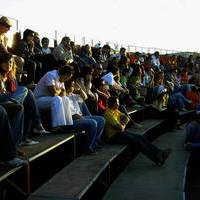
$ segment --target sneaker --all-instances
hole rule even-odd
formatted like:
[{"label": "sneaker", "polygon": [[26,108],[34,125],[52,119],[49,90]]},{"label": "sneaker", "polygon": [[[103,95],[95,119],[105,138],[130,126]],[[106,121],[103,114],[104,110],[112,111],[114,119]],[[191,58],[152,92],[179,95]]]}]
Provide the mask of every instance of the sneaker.
[{"label": "sneaker", "polygon": [[32,132],[34,133],[32,134],[36,134],[43,135],[50,134],[50,132],[45,130],[46,129],[42,129],[40,130],[36,128],[34,128]]},{"label": "sneaker", "polygon": [[5,164],[11,167],[16,167],[23,166],[28,164],[27,161],[20,159],[15,157],[15,158],[12,159],[5,162]]},{"label": "sneaker", "polygon": [[39,143],[39,141],[35,141],[30,139],[25,139],[27,140],[22,141],[20,145],[21,146],[30,146],[35,145]]},{"label": "sneaker", "polygon": [[86,151],[85,155],[96,155],[98,153],[96,151],[90,148]]}]

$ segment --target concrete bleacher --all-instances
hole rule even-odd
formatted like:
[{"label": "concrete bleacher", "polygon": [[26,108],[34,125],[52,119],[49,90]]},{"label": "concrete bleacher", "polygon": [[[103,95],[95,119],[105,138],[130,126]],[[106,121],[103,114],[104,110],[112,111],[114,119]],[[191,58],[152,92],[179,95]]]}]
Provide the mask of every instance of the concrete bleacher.
[{"label": "concrete bleacher", "polygon": [[183,145],[185,137],[182,129],[178,131],[170,132],[159,137],[154,143],[160,147],[165,148],[169,147],[173,149],[171,156],[163,167],[157,167],[149,160],[140,154],[136,159],[132,161],[126,169],[114,182],[108,191],[103,199],[106,200],[131,200],[135,199],[140,200],[151,199],[158,200],[162,199],[163,200],[180,200],[185,199],[185,186],[186,170],[189,158],[190,153],[185,151]]},{"label": "concrete bleacher", "polygon": [[[105,187],[108,188],[112,181],[112,166],[114,166],[115,160],[128,149],[127,145],[108,145],[96,155],[92,158],[91,156],[87,157],[84,156],[77,159],[64,168],[53,177],[29,197],[29,200],[56,199],[94,199],[94,196],[91,195],[92,192],[91,189],[96,182],[102,182]],[[150,120],[146,119],[141,122],[143,125],[143,129],[138,129],[130,128],[129,130],[141,135],[145,135],[147,137],[156,132],[157,137],[159,133],[158,129],[164,125],[165,121],[163,120]],[[131,112],[135,114],[141,112],[142,108],[137,112]],[[122,160],[126,158],[124,155],[121,161],[119,162],[123,162]],[[95,197],[95,199],[101,199],[100,197]],[[164,132],[164,128],[160,133],[160,134]],[[104,175],[103,182],[102,177],[103,173]],[[136,155],[134,154],[132,158]]]},{"label": "concrete bleacher", "polygon": [[[0,170],[0,185],[5,182],[18,184],[19,180],[19,177],[25,176],[26,178],[25,189],[21,192],[24,192],[22,199],[24,199],[31,193],[29,199],[37,200],[48,199],[53,199],[57,200],[62,199],[94,199],[94,194],[96,199],[101,199],[106,190],[108,189],[112,182],[119,174],[137,154],[137,151],[134,155],[130,154],[128,147],[125,145],[107,145],[94,156],[84,156],[80,154],[81,156],[77,158],[77,140],[74,134],[57,134],[55,135],[52,134],[36,138],[41,143],[36,146],[24,147],[20,149],[25,152],[26,156],[29,161],[29,167],[22,167],[13,169],[7,168]],[[140,130],[138,129],[130,128],[128,129],[138,134],[144,135],[151,140],[157,137],[168,130],[167,120],[163,119],[151,119],[151,110],[148,108],[133,109],[135,108],[129,109],[129,114],[140,121],[144,128]],[[58,165],[64,159],[68,159],[65,154],[71,153],[71,160],[62,163],[59,168],[53,170],[54,166]],[[41,176],[47,172],[48,177],[40,180]],[[52,154],[52,152],[60,150],[58,154]],[[71,148],[67,150],[66,148],[71,144]],[[20,171],[24,169],[24,173],[20,173]],[[43,159],[43,157],[48,157],[48,159]],[[41,173],[37,173],[39,169]],[[18,175],[16,180],[15,175]]]}]

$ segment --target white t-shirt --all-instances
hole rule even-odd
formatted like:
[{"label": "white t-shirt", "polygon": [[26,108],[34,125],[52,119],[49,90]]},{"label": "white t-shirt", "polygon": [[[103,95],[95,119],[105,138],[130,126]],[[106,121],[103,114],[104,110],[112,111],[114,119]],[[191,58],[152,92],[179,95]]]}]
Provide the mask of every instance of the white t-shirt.
[{"label": "white t-shirt", "polygon": [[41,78],[36,87],[34,90],[34,94],[36,98],[46,96],[52,96],[48,89],[48,86],[54,86],[58,89],[65,89],[64,83],[60,82],[59,79],[60,78],[58,72],[58,70],[53,70],[48,72]]},{"label": "white t-shirt", "polygon": [[82,116],[82,113],[79,105],[79,101],[80,103],[81,101],[80,97],[81,98],[79,95],[71,93],[71,94],[67,96],[69,98],[70,106],[71,114],[73,115],[78,114]]}]

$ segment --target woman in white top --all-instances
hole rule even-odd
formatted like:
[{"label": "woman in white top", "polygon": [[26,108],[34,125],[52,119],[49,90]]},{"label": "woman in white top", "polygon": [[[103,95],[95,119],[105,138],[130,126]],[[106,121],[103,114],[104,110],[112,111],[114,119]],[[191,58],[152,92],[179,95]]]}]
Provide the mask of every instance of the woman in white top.
[{"label": "woman in white top", "polygon": [[69,101],[68,97],[66,97],[65,87],[64,82],[68,80],[72,77],[72,71],[70,66],[64,66],[58,70],[54,70],[46,73],[40,80],[37,85],[34,91],[34,93],[39,109],[50,109],[51,111],[52,131],[59,132],[57,131],[61,132],[64,131],[63,127],[70,125],[74,124],[73,123],[69,106]]}]

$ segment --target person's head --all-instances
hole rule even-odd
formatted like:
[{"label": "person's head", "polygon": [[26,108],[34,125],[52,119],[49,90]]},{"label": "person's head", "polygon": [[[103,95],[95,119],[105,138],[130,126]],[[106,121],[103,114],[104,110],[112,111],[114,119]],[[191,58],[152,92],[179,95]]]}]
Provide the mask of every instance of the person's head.
[{"label": "person's head", "polygon": [[35,32],[29,29],[26,29],[23,34],[23,40],[27,42],[27,43],[32,42],[33,42],[34,38],[34,36]]},{"label": "person's head", "polygon": [[66,36],[62,38],[61,43],[62,44],[64,45],[62,46],[69,48],[70,46],[70,41],[71,41],[69,37]]},{"label": "person's head", "polygon": [[67,65],[64,66],[58,69],[59,74],[60,78],[60,80],[59,78],[60,82],[64,82],[70,80],[71,79],[73,74],[73,70],[71,66]]},{"label": "person's head", "polygon": [[92,81],[92,77],[93,71],[92,67],[86,67],[88,66],[84,67],[83,66],[81,73],[81,77],[83,77],[86,82],[91,82]]},{"label": "person's head", "polygon": [[159,52],[157,50],[154,54],[156,58],[159,58]]},{"label": "person's head", "polygon": [[33,39],[35,44],[41,45],[40,44],[40,40],[39,33],[35,32],[34,35],[34,39]]},{"label": "person's head", "polygon": [[111,50],[111,47],[110,46],[106,44],[106,45],[103,46],[102,51],[102,52],[106,54],[110,54]]},{"label": "person's head", "polygon": [[95,63],[94,66],[93,76],[98,76],[102,74],[103,70],[102,64],[98,63]]},{"label": "person's head", "polygon": [[122,74],[122,76],[124,76],[128,77],[129,75],[130,70],[128,68],[124,68],[126,69],[123,69]]},{"label": "person's head", "polygon": [[4,53],[6,54],[1,54],[0,57],[0,74],[5,75],[11,74],[9,75],[12,76],[13,79],[15,76],[16,69],[14,61],[12,54],[8,53]]},{"label": "person's head", "polygon": [[101,82],[100,80],[97,86],[97,87],[100,91],[104,92],[109,90],[109,85],[106,84],[104,80],[101,80]]},{"label": "person's head", "polygon": [[69,80],[65,82],[65,87],[67,94],[73,93],[75,89],[75,82],[71,79],[69,79]]},{"label": "person's head", "polygon": [[118,75],[119,73],[119,68],[112,66],[114,67],[109,68],[111,69],[108,71],[112,73],[114,77]]},{"label": "person's head", "polygon": [[43,37],[41,41],[43,49],[44,48],[48,48],[49,44],[49,39],[47,37]]},{"label": "person's head", "polygon": [[4,34],[7,33],[10,29],[10,28],[12,25],[10,21],[7,17],[3,16],[0,18],[0,34]]},{"label": "person's head", "polygon": [[123,56],[127,55],[126,54],[126,49],[123,47],[121,47],[120,50],[120,54]]},{"label": "person's head", "polygon": [[118,97],[114,96],[110,97],[107,101],[107,107],[110,109],[114,110],[119,108],[119,101]]}]

